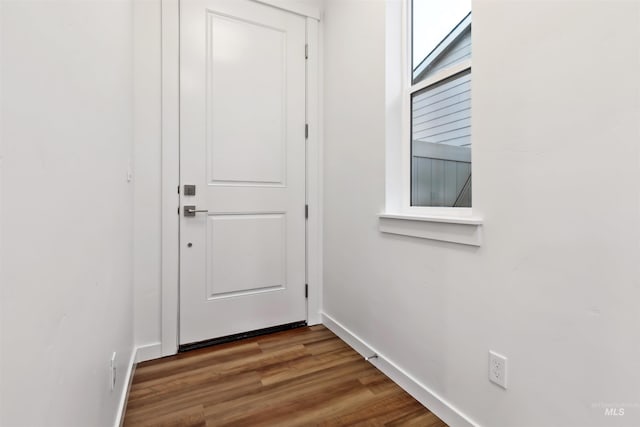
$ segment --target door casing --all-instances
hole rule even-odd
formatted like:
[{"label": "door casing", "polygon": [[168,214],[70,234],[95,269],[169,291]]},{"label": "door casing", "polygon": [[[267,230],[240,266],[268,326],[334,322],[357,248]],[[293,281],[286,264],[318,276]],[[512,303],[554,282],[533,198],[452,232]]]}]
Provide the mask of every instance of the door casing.
[{"label": "door casing", "polygon": [[[180,150],[179,67],[179,10],[180,0],[162,0],[162,6],[162,210],[161,215],[162,219],[161,320],[161,354],[165,356],[176,354],[178,349],[179,313],[179,216],[178,212],[180,176],[179,154]],[[320,80],[321,74],[321,56],[320,41],[321,33],[320,10],[316,7],[289,0],[251,0],[304,16],[306,21],[308,53],[306,77],[306,106],[309,131],[307,141],[307,203],[309,207],[309,216],[306,229],[307,275],[309,290],[307,304],[307,323],[311,325],[321,323],[322,268],[322,145]]]}]

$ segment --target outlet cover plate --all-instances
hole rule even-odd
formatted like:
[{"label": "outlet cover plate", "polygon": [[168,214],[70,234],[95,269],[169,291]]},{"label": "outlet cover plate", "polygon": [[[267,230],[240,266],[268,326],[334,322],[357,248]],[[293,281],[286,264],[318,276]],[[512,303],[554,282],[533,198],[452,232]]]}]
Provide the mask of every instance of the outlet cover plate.
[{"label": "outlet cover plate", "polygon": [[489,363],[488,372],[489,380],[494,383],[505,389],[507,388],[507,358],[493,351],[489,351]]}]

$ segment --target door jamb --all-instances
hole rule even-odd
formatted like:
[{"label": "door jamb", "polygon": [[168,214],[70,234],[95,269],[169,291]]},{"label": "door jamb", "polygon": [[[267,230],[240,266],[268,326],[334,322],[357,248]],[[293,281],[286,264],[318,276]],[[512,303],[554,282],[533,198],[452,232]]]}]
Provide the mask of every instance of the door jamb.
[{"label": "door jamb", "polygon": [[162,356],[177,354],[178,342],[179,266],[179,216],[177,210],[179,203],[178,187],[179,183],[179,0],[161,0],[161,26],[162,122],[162,218],[161,261],[162,265],[161,276],[162,280],[161,291],[161,348]]},{"label": "door jamb", "polygon": [[[180,119],[179,96],[179,0],[161,0],[162,80],[162,219],[161,324],[162,356],[177,354],[179,323],[179,193],[179,123]],[[284,0],[251,0],[266,4],[304,16],[306,20],[307,43],[309,47],[306,78],[307,86],[306,105],[309,134],[307,141],[307,203],[309,207],[306,244],[307,260],[307,282],[309,286],[307,305],[307,321],[309,325],[321,323],[322,289],[322,180],[321,72],[322,56],[320,10],[311,6],[300,6],[299,2]]]}]

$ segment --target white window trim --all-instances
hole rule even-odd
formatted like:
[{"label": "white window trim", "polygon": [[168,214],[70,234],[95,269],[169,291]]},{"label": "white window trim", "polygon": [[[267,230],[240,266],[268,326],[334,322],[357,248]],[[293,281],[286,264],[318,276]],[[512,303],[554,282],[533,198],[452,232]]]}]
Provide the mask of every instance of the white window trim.
[{"label": "white window trim", "polygon": [[[435,75],[412,86],[410,46],[411,22],[409,0],[399,2],[386,2],[386,188],[385,210],[379,216],[379,228],[382,232],[476,246],[480,246],[482,219],[474,208],[426,207],[411,206],[411,189],[410,104],[411,94],[447,78],[471,68],[470,60],[440,71]],[[474,167],[472,149],[472,169]]]}]

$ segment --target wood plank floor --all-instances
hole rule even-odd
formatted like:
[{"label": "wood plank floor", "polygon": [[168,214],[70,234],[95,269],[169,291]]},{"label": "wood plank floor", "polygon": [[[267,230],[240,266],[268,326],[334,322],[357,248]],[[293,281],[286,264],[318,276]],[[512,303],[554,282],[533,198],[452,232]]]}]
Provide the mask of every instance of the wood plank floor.
[{"label": "wood plank floor", "polygon": [[188,352],[170,357],[139,364],[135,373],[125,415],[125,426],[338,426],[349,425],[390,426],[411,425],[429,427],[447,427],[444,423],[401,389],[326,328],[322,325],[297,329]]}]

